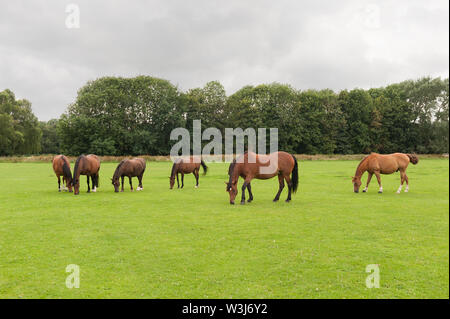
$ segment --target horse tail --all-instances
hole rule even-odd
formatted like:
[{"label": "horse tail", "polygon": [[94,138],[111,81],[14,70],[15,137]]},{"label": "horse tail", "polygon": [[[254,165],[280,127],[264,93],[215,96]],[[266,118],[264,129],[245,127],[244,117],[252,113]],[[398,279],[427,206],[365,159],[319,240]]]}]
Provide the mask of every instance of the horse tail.
[{"label": "horse tail", "polygon": [[70,183],[72,182],[72,176],[69,165],[68,164],[64,158],[61,158],[63,162],[62,168],[63,170],[63,175],[68,179],[67,182]]},{"label": "horse tail", "polygon": [[298,164],[297,160],[294,155],[291,154],[291,155],[294,160],[294,167],[293,169],[291,178],[293,187],[292,189],[294,193],[297,191],[298,185]]},{"label": "horse tail", "polygon": [[207,171],[207,167],[203,160],[201,160],[201,165],[203,169],[204,172],[203,175],[206,175]]},{"label": "horse tail", "polygon": [[414,165],[416,165],[417,164],[419,160],[416,154],[406,154],[409,158],[410,162]]}]

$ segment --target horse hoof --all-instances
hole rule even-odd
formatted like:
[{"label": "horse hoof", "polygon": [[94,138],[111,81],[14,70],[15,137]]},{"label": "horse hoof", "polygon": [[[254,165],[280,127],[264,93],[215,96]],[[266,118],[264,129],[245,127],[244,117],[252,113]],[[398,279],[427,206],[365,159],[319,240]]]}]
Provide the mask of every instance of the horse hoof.
[{"label": "horse hoof", "polygon": [[61,192],[61,190],[58,190],[58,192]]},{"label": "horse hoof", "polygon": [[291,201],[288,199],[286,200],[284,201],[288,203]]},{"label": "horse hoof", "polygon": [[380,194],[384,193],[382,191],[378,191],[379,195]]},{"label": "horse hoof", "polygon": [[253,201],[250,199],[246,202],[251,203]]},{"label": "horse hoof", "polygon": [[195,188],[198,188],[198,186],[195,186]]},{"label": "horse hoof", "polygon": [[273,202],[276,202],[280,199],[274,199]]},{"label": "horse hoof", "polygon": [[240,204],[243,205],[245,204],[245,201],[241,201]]},{"label": "horse hoof", "polygon": [[364,193],[368,191],[364,190],[363,190]]}]

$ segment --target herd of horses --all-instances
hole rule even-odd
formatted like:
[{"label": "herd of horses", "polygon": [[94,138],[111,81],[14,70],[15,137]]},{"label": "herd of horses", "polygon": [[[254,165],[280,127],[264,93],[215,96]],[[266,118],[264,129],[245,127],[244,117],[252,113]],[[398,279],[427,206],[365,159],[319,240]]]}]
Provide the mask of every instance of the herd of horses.
[{"label": "herd of horses", "polygon": [[[240,155],[230,163],[228,171],[229,179],[226,183],[226,190],[229,194],[230,204],[234,204],[238,191],[237,185],[240,177],[244,180],[242,187],[241,204],[245,204],[245,194],[247,189],[249,196],[247,202],[251,202],[253,198],[250,182],[254,179],[266,180],[277,176],[279,181],[279,189],[273,201],[278,201],[286,183],[288,187],[288,194],[286,202],[291,201],[291,195],[297,191],[298,185],[298,162],[294,155],[282,151],[265,155],[248,152]],[[355,193],[358,193],[362,183],[361,178],[364,173],[368,172],[367,184],[362,192],[366,192],[372,177],[375,173],[379,186],[379,193],[383,193],[380,174],[390,174],[400,171],[401,183],[396,193],[401,193],[404,182],[406,182],[405,192],[409,192],[409,183],[406,171],[409,163],[418,164],[418,157],[414,154],[397,153],[385,155],[372,153],[361,160],[352,179]],[[76,159],[72,176],[69,159],[63,155],[56,155],[53,159],[53,168],[58,180],[58,191],[67,190],[75,195],[79,194],[81,174],[87,176],[87,192],[91,192],[90,179],[92,183],[92,192],[96,192],[99,182],[100,159],[95,154],[81,155]],[[137,176],[139,183],[137,191],[143,190],[142,180],[146,167],[146,162],[143,158],[123,159],[117,166],[111,180],[115,192],[124,191],[124,178],[128,177],[131,191],[133,191],[132,178]],[[204,176],[208,168],[199,155],[185,158],[179,158],[173,163],[170,176],[170,189],[173,189],[176,177],[178,189],[180,188],[179,175],[181,173],[181,189],[184,185],[184,174],[194,174],[196,181],[196,188],[198,187],[200,166],[202,165]],[[61,176],[63,184],[61,188]]]}]

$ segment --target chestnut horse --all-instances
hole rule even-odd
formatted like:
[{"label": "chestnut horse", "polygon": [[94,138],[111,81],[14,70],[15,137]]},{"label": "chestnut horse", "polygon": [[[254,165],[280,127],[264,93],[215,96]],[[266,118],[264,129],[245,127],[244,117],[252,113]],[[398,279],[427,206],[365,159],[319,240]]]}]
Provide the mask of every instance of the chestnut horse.
[{"label": "chestnut horse", "polygon": [[99,185],[98,181],[99,179],[100,160],[97,156],[93,154],[87,155],[80,155],[75,162],[73,178],[74,194],[77,195],[79,194],[80,180],[80,175],[86,175],[87,179],[88,193],[90,192],[89,177],[92,180],[93,192],[96,192],[96,190]]},{"label": "chestnut horse", "polygon": [[[52,163],[53,169],[58,179],[58,189],[60,193],[61,191],[61,181],[60,176],[62,176],[63,177],[63,190],[67,190],[64,188],[67,186],[69,192],[72,192],[72,176],[70,168],[70,163],[67,157],[63,155],[57,155],[53,157]],[[66,185],[65,187],[64,184],[66,184]]]},{"label": "chestnut horse", "polygon": [[120,162],[117,167],[115,171],[112,179],[112,183],[114,186],[115,192],[119,192],[119,188],[120,184],[119,178],[121,178],[121,185],[122,183],[121,192],[125,191],[124,190],[124,179],[126,175],[129,179],[129,182],[131,191],[133,191],[132,181],[132,177],[137,177],[139,182],[137,189],[137,191],[143,190],[142,180],[144,172],[146,168],[146,161],[142,158],[135,158],[131,159],[125,159]]},{"label": "chestnut horse", "polygon": [[369,172],[366,186],[362,192],[367,192],[367,190],[373,174],[377,177],[379,188],[379,193],[383,192],[381,181],[380,174],[391,174],[400,170],[401,184],[397,191],[399,195],[406,180],[406,187],[405,192],[409,192],[409,187],[408,178],[406,174],[406,170],[410,162],[415,165],[419,162],[418,157],[414,154],[408,154],[398,153],[383,155],[376,153],[371,153],[362,160],[357,167],[355,175],[352,179],[354,187],[354,192],[358,194],[361,183],[361,178],[365,171]]},{"label": "chestnut horse", "polygon": [[177,185],[179,189],[180,187],[179,182],[179,178],[178,174],[181,173],[181,179],[182,183],[181,188],[185,187],[184,186],[184,174],[193,173],[196,179],[196,184],[195,188],[198,188],[199,182],[199,176],[200,164],[203,169],[203,175],[206,175],[207,171],[207,167],[202,159],[198,156],[191,156],[188,158],[181,158],[176,160],[173,164],[171,172],[170,181],[170,189],[174,189],[173,188],[175,181],[175,177],[176,175]]},{"label": "chestnut horse", "polygon": [[226,190],[229,194],[230,198],[230,204],[234,204],[235,198],[238,192],[237,185],[240,176],[245,180],[242,186],[242,193],[241,204],[245,204],[245,190],[247,187],[249,194],[248,202],[253,201],[253,195],[251,189],[251,180],[255,178],[265,180],[277,176],[279,180],[279,189],[273,201],[278,201],[286,182],[288,186],[288,195],[286,202],[291,201],[291,192],[296,192],[298,187],[298,164],[296,158],[291,154],[284,152],[276,152],[266,155],[257,154],[252,152],[246,152],[236,159],[230,164],[228,173],[229,177],[229,181],[225,182],[226,186]]}]

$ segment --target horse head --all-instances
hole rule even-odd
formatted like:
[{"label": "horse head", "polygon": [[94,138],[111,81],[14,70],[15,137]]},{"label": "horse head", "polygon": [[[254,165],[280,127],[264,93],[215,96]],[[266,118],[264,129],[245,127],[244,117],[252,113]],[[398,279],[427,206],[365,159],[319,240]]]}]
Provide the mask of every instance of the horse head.
[{"label": "horse head", "polygon": [[234,205],[235,197],[237,196],[238,192],[237,187],[237,183],[225,182],[226,186],[226,190],[229,194],[230,198],[230,204]]},{"label": "horse head", "polygon": [[113,177],[112,179],[111,177],[112,184],[114,187],[115,192],[119,192],[120,182],[118,177]]},{"label": "horse head", "polygon": [[352,178],[352,182],[354,186],[354,192],[357,193],[359,192],[359,189],[362,183],[361,180],[361,178],[353,177]]}]

